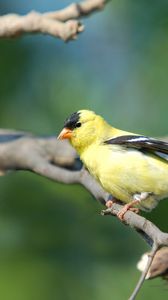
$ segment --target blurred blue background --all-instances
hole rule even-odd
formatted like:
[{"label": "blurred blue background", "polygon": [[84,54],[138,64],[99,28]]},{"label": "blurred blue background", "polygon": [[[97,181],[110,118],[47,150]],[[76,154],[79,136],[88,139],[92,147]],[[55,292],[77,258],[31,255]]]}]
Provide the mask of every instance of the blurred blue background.
[{"label": "blurred blue background", "polygon": [[[0,127],[19,129],[33,132],[35,134],[58,134],[66,117],[72,112],[85,108],[94,110],[102,115],[114,126],[127,130],[153,136],[167,136],[168,84],[168,0],[156,1],[114,0],[109,2],[104,11],[95,14],[84,20],[85,32],[80,35],[77,41],[66,44],[58,39],[40,35],[26,36],[17,39],[0,41]],[[130,229],[124,226],[114,218],[100,216],[101,205],[94,200],[82,187],[61,185],[27,172],[20,172],[1,177],[0,184],[0,298],[4,300],[51,300],[55,299],[66,300],[77,299],[86,300],[90,299],[99,300],[110,298],[116,300],[124,300],[128,298],[140,275],[135,266],[142,253],[148,249],[145,243]],[[42,12],[62,8],[72,1],[37,0],[21,1],[1,0],[0,5],[1,14],[13,12],[23,14],[33,9]],[[137,299],[166,299],[168,291],[164,283],[157,279],[152,281],[146,282]],[[168,231],[167,218],[168,210],[167,201],[163,201],[148,217],[163,230]]]}]

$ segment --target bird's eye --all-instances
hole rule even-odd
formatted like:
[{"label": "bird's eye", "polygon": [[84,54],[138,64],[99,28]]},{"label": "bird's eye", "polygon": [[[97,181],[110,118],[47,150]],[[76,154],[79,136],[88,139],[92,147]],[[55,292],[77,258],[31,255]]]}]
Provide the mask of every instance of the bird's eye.
[{"label": "bird's eye", "polygon": [[81,127],[81,123],[80,122],[76,124],[76,127]]}]

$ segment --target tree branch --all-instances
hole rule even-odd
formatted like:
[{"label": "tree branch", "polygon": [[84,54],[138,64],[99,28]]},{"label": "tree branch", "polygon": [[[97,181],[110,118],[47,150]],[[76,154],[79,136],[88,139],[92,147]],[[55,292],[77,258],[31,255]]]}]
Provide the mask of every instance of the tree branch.
[{"label": "tree branch", "polygon": [[[105,205],[110,195],[106,192],[103,189],[93,177],[89,174],[87,170],[81,167],[81,163],[79,163],[78,157],[75,151],[68,142],[56,140],[56,137],[36,137],[28,133],[9,130],[0,130],[0,171],[2,175],[9,171],[24,170],[28,170],[52,180],[55,181],[67,184],[81,184],[100,202]],[[168,246],[168,234],[161,231],[151,222],[145,218],[130,211],[125,214],[124,220],[126,225],[128,225],[133,228],[139,233],[144,236],[145,240],[151,245],[154,243],[158,245],[158,247],[163,246]],[[115,203],[112,207],[102,211],[102,215],[112,215],[116,216],[123,206],[121,204]]]},{"label": "tree branch", "polygon": [[48,34],[55,37],[59,38],[65,41],[76,39],[78,34],[84,30],[84,26],[78,20],[74,20],[90,14],[103,8],[107,0],[87,0],[81,2],[77,4],[74,3],[63,9],[58,11],[45,13],[40,13],[33,11],[23,16],[16,14],[8,14],[0,17],[0,38],[12,38],[20,36],[26,33],[37,33]]},{"label": "tree branch", "polygon": [[[0,174],[5,175],[8,171],[27,170],[35,173],[57,182],[68,184],[80,184],[86,188],[98,201],[105,205],[110,196],[88,172],[86,169],[82,168],[82,165],[79,160],[75,151],[67,142],[59,141],[54,137],[36,137],[28,133],[20,132],[9,130],[0,130]],[[124,216],[124,224],[129,226],[138,232],[152,248],[152,251],[147,264],[138,283],[136,288],[129,300],[134,300],[148,272],[156,252],[160,248],[164,246],[168,246],[168,233],[164,233],[156,226],[145,218],[130,211],[127,211]],[[115,202],[112,207],[101,211],[101,215],[111,215],[116,216],[123,206]]]}]

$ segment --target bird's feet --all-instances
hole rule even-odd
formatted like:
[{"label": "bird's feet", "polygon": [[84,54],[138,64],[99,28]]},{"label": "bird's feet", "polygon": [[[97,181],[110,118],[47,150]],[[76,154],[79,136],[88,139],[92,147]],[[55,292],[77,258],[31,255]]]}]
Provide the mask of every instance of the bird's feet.
[{"label": "bird's feet", "polygon": [[146,200],[149,196],[153,194],[154,193],[148,192],[143,192],[139,194],[134,194],[133,196],[133,200],[129,203],[123,206],[123,208],[118,212],[117,217],[122,221],[124,220],[124,216],[125,214],[128,210],[132,211],[136,213],[139,213],[139,209],[131,206],[135,206],[133,205],[140,203],[141,201]]},{"label": "bird's feet", "polygon": [[[138,203],[139,203],[139,198],[137,199],[135,198],[134,200],[127,204],[123,206],[121,210],[117,213],[117,217],[122,221],[124,221],[124,216],[127,211],[131,211],[137,214],[139,213],[139,209],[135,207],[131,207],[133,206]],[[109,214],[114,203],[118,203],[118,200],[111,196],[110,196],[106,203],[107,210],[106,208],[106,210],[102,210],[101,214],[103,215],[108,214]]]},{"label": "bird's feet", "polygon": [[117,217],[122,221],[124,220],[124,216],[127,211],[131,211],[137,214],[139,213],[139,209],[131,206],[133,206],[133,205],[138,203],[140,201],[138,200],[134,200],[129,203],[123,206],[123,208],[117,213]]}]

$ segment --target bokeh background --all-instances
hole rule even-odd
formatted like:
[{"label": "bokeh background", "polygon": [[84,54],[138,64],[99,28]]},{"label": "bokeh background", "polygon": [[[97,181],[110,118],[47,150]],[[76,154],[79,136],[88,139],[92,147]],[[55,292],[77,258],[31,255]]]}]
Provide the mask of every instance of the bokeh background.
[{"label": "bokeh background", "polygon": [[[168,27],[168,0],[157,1],[113,0],[106,6],[105,10],[84,20],[86,29],[75,42],[64,43],[51,37],[35,35],[11,40],[0,40],[0,127],[30,131],[35,134],[50,135],[58,133],[67,115],[82,108],[92,109],[101,114],[114,126],[127,130],[153,136],[164,136],[168,134]],[[94,200],[82,187],[61,185],[27,172],[19,172],[0,178],[0,300],[49,300],[54,299],[67,300],[76,299],[87,300],[91,299],[98,300],[106,299],[123,300],[127,299],[134,287],[140,275],[135,266],[141,255],[148,247],[132,230],[124,226],[114,218],[100,216],[101,205]],[[0,14],[12,12],[24,14],[33,9],[41,12],[62,8],[72,1],[38,0],[20,1],[1,0],[0,5]],[[137,299],[168,299],[168,289],[164,282],[157,279],[145,283]],[[154,221],[161,229],[167,231],[168,202],[165,200],[147,217]]]}]

